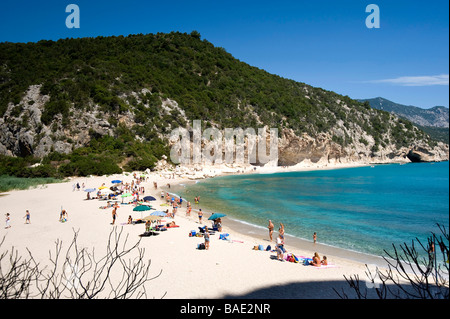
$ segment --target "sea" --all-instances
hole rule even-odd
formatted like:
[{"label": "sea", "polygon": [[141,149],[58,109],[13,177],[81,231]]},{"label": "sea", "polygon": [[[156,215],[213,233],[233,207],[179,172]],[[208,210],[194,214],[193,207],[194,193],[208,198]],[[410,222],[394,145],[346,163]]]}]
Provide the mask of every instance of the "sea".
[{"label": "sea", "polygon": [[[222,219],[225,226],[228,220],[247,226],[247,231],[252,232],[251,229],[267,230],[268,220],[272,220],[275,226],[275,237],[280,223],[284,223],[286,235],[311,243],[316,232],[317,240],[321,245],[374,256],[384,256],[404,244],[409,246],[418,240],[426,246],[428,237],[433,233],[441,235],[438,224],[449,230],[449,161],[432,163],[387,164],[350,168],[266,174],[248,174],[223,176],[182,184],[171,191],[189,201],[196,207],[208,213],[223,213],[228,216]],[[196,206],[193,199],[200,195],[200,203]]]}]

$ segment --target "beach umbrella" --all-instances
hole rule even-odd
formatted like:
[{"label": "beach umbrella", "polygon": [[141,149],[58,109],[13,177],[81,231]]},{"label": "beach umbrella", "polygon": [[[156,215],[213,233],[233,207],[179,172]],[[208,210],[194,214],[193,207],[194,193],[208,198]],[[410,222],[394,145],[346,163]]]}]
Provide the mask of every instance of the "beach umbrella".
[{"label": "beach umbrella", "polygon": [[110,182],[114,184],[122,183],[122,181],[120,180],[114,180]]},{"label": "beach umbrella", "polygon": [[142,220],[146,220],[147,222],[147,220],[152,222],[161,220],[163,218],[160,216],[151,215],[147,216],[143,218],[142,219]]},{"label": "beach umbrella", "polygon": [[88,188],[83,190],[86,192],[90,192],[88,193],[96,191],[96,188]]},{"label": "beach umbrella", "polygon": [[152,216],[156,216],[165,217],[166,215],[166,213],[162,211],[156,211],[154,212],[153,212],[149,215]]},{"label": "beach umbrella", "polygon": [[103,188],[105,189],[101,189],[100,192],[102,195],[107,195],[112,193],[114,192],[110,190],[106,188],[107,189]]},{"label": "beach umbrella", "polygon": [[130,193],[126,193],[121,195],[122,201],[123,204],[123,198],[131,196],[131,194]]},{"label": "beach umbrella", "polygon": [[154,201],[157,199],[152,196],[147,196],[142,199],[145,201]]},{"label": "beach umbrella", "polygon": [[102,186],[98,188],[100,190],[105,189],[108,187],[104,186]]},{"label": "beach umbrella", "polygon": [[208,219],[209,220],[214,220],[219,218],[224,217],[227,215],[225,214],[219,213],[215,213],[211,215]]},{"label": "beach umbrella", "polygon": [[147,211],[151,209],[150,207],[142,205],[138,206],[137,205],[134,209],[133,207],[133,211],[140,211],[141,213],[141,218],[142,216],[142,211]]},{"label": "beach umbrella", "polygon": [[133,208],[133,211],[146,211],[152,209],[148,206],[144,205],[138,205],[140,206],[135,206],[137,207]]}]

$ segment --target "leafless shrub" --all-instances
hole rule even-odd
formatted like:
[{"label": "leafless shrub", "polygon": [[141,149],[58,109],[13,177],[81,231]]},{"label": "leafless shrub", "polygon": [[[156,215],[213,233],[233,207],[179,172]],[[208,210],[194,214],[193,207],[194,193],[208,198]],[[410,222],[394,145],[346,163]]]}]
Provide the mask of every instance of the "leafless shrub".
[{"label": "leafless shrub", "polygon": [[[363,299],[373,298],[386,299],[449,299],[449,236],[445,227],[437,224],[441,234],[437,236],[434,232],[428,237],[425,245],[421,243],[418,238],[409,245],[405,243],[398,250],[393,244],[393,253],[385,252],[387,256],[382,258],[387,262],[387,269],[381,270],[377,267],[375,270],[366,265],[366,274],[367,278],[363,284],[358,275],[348,277],[344,276],[352,291],[356,293],[356,298]],[[338,295],[342,298],[349,298],[349,295],[343,290],[339,292],[335,290]]]},{"label": "leafless shrub", "polygon": [[[0,299],[29,298],[58,299],[68,298],[73,299],[84,299],[103,298],[114,299],[147,298],[147,293],[145,287],[145,283],[158,277],[162,271],[153,278],[149,278],[150,261],[146,262],[144,258],[144,249],[139,248],[140,239],[136,244],[127,247],[128,235],[123,240],[122,229],[118,232],[116,227],[109,235],[105,255],[97,259],[93,248],[91,253],[85,248],[80,248],[77,243],[78,233],[74,231],[74,237],[67,250],[63,253],[61,240],[56,240],[55,251],[49,253],[50,265],[42,267],[36,262],[29,250],[26,258],[19,255],[14,247],[8,257],[8,250],[0,255]],[[4,238],[0,244],[0,249],[4,242]],[[134,255],[133,259],[128,257]]]}]

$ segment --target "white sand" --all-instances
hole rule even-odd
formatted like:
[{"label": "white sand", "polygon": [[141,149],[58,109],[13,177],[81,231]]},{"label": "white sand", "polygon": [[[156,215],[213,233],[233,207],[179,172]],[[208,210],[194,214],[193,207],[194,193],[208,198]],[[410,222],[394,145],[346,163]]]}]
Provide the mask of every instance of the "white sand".
[{"label": "white sand", "polygon": [[[211,236],[210,250],[196,250],[197,244],[205,241],[203,238],[187,236],[192,229],[198,231],[199,222],[195,212],[191,212],[191,217],[185,217],[186,207],[184,203],[174,220],[181,227],[168,229],[157,236],[145,237],[141,239],[140,247],[145,249],[145,257],[151,261],[150,276],[161,275],[146,284],[147,297],[152,298],[222,298],[226,297],[239,298],[339,298],[332,288],[348,287],[343,276],[359,274],[360,278],[365,279],[365,265],[336,256],[328,256],[329,262],[338,267],[323,269],[272,259],[276,254],[272,252],[251,250],[257,244],[269,244],[268,235],[264,238],[257,238],[234,232],[227,224],[227,217],[223,218],[223,233],[230,233],[230,239],[243,242],[230,242],[219,239],[219,232]],[[106,177],[77,178],[65,183],[53,184],[24,191],[11,191],[5,196],[0,196],[0,213],[3,219],[7,212],[11,215],[11,228],[5,229],[5,223],[0,229],[0,239],[6,234],[4,245],[0,248],[1,253],[14,247],[25,255],[27,247],[36,259],[44,263],[49,259],[49,251],[54,251],[56,240],[60,239],[67,246],[73,238],[74,230],[79,231],[78,246],[98,251],[99,257],[106,244],[113,226],[129,235],[128,241],[131,245],[138,241],[145,228],[144,224],[125,225],[130,214],[134,219],[148,215],[148,212],[133,212],[131,205],[120,205],[116,225],[112,226],[111,209],[98,209],[106,203],[96,200],[85,201],[86,193],[82,191],[73,191],[72,186],[75,182],[85,183],[86,187],[98,187],[103,183],[110,187],[113,179],[132,180],[131,176],[115,175]],[[162,186],[168,183],[174,184],[187,179],[167,179],[155,172],[151,174],[147,182],[142,184],[145,188],[145,195],[155,196],[158,200],[152,203],[157,210],[166,210],[165,206],[161,207],[160,195]],[[314,252],[291,248],[287,242],[287,250],[297,255],[311,257]],[[67,223],[59,223],[59,216],[61,207],[67,210],[69,217]],[[24,216],[27,209],[31,212],[31,224],[25,224]],[[210,227],[211,223],[206,213],[202,221]],[[158,182],[158,189],[154,190],[153,181]],[[274,239],[279,234],[275,230]],[[167,222],[172,220],[166,217]]]}]

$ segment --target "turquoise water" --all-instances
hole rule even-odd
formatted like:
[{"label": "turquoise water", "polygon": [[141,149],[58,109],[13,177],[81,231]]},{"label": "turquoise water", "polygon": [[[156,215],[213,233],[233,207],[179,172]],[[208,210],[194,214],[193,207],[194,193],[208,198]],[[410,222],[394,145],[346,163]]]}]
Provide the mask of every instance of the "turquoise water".
[{"label": "turquoise water", "polygon": [[431,232],[440,233],[436,223],[449,227],[449,166],[447,161],[439,163],[414,163],[402,165],[397,164],[355,168],[302,172],[293,172],[270,174],[255,174],[219,177],[202,181],[175,190],[193,203],[194,196],[201,196],[200,207],[209,212],[224,212],[231,218],[260,227],[266,228],[270,218],[278,229],[279,222],[284,224],[287,234],[311,241],[313,233],[317,232],[318,242],[336,247],[379,256],[384,255],[384,250],[391,251],[392,244],[398,245],[408,243],[417,238],[424,243]]}]

